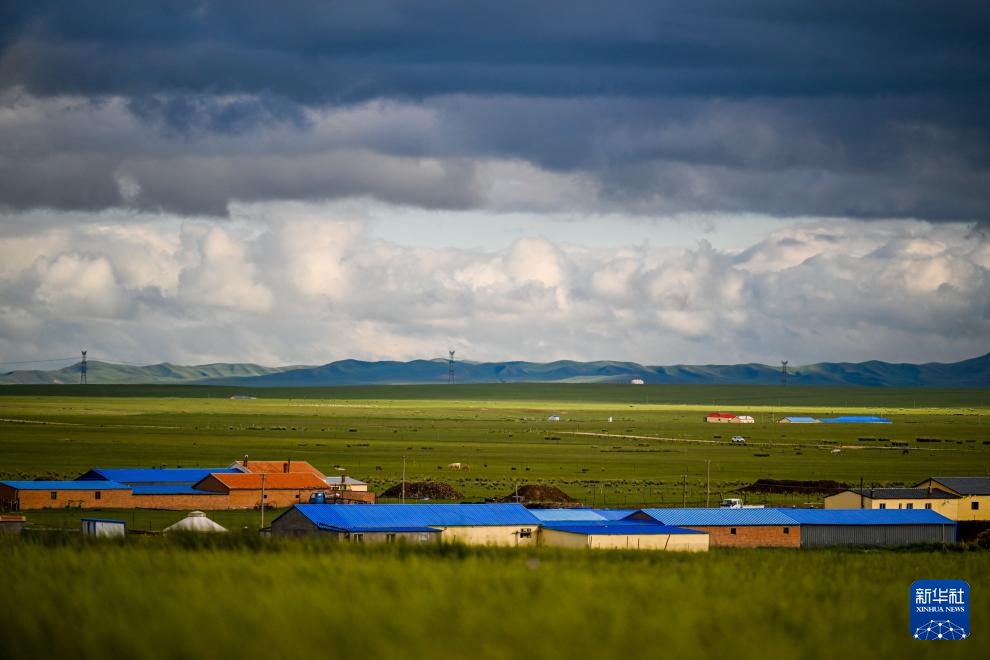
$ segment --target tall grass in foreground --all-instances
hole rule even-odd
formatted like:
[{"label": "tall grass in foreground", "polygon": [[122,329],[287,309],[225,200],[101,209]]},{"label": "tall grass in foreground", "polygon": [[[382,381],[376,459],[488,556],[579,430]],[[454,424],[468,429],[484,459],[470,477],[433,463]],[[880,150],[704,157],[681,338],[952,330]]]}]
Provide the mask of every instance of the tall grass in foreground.
[{"label": "tall grass in foreground", "polygon": [[[986,657],[990,627],[990,552],[787,551],[714,551],[705,555],[484,548],[333,545],[225,535],[208,538],[151,538],[99,543],[62,535],[29,539],[0,539],[0,581],[4,605],[0,619],[0,657],[7,658],[362,658],[641,658],[840,658]],[[973,592],[973,637],[963,642],[940,644],[914,641],[908,634],[909,586],[914,579],[947,578],[968,580]]]}]

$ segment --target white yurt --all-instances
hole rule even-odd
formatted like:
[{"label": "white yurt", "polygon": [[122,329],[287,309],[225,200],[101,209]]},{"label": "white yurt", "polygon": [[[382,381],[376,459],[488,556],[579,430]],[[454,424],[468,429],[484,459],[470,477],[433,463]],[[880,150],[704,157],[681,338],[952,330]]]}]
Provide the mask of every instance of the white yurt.
[{"label": "white yurt", "polygon": [[191,511],[187,517],[168,527],[163,531],[166,533],[174,531],[193,532],[226,532],[227,530],[223,527],[207,517],[205,513],[201,511]]}]

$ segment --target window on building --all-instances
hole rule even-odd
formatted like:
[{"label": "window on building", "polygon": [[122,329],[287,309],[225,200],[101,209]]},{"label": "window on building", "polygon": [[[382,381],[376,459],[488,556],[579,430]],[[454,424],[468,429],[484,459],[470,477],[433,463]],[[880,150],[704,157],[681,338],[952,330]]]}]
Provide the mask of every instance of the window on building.
[{"label": "window on building", "polygon": [[362,534],[353,534],[352,537],[352,542],[361,543],[364,539],[364,535]]},{"label": "window on building", "polygon": [[102,495],[101,491],[95,491],[95,498],[96,500],[100,500],[102,499]]},{"label": "window on building", "polygon": [[879,509],[886,509],[886,503],[880,503],[879,505]]},{"label": "window on building", "polygon": [[902,509],[902,503],[898,503],[898,509]]},{"label": "window on building", "polygon": [[532,536],[532,529],[530,528],[524,528],[520,530],[519,535],[520,538],[531,538]]},{"label": "window on building", "polygon": [[932,508],[932,504],[930,503],[926,503],[925,505],[925,509],[927,510],[931,510]]},{"label": "window on building", "polygon": [[51,491],[50,495],[50,499],[52,500],[56,500],[57,498],[57,492],[55,491]]},{"label": "window on building", "polygon": [[971,502],[971,510],[979,510],[979,503],[978,501],[975,501]]},{"label": "window on building", "polygon": [[736,535],[737,533],[737,528],[730,528],[730,534],[732,535]]},{"label": "window on building", "polygon": [[392,533],[388,533],[387,535],[386,533],[386,541],[389,543],[394,543],[396,538],[396,534]]},{"label": "window on building", "polygon": [[418,538],[419,542],[424,544],[428,542],[429,540],[429,535],[425,533],[421,533]]},{"label": "window on building", "polygon": [[905,506],[906,509],[913,509],[913,503],[907,503]]},{"label": "window on building", "polygon": [[788,535],[789,535],[789,527],[784,527],[783,530],[783,534]]}]

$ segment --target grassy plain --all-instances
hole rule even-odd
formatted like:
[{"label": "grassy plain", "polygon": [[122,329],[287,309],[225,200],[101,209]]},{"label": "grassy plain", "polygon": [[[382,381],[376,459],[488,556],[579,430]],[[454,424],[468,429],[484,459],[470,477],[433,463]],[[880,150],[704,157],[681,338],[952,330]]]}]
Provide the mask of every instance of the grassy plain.
[{"label": "grassy plain", "polygon": [[[330,474],[336,465],[380,491],[400,480],[404,455],[408,480],[437,479],[451,483],[473,501],[510,494],[518,483],[553,483],[586,504],[618,506],[705,504],[709,461],[712,502],[759,478],[827,479],[871,485],[908,485],[934,474],[990,474],[990,410],[982,402],[990,398],[985,390],[829,388],[800,387],[553,385],[398,386],[292,390],[246,390],[257,399],[230,399],[232,388],[150,386],[0,387],[0,478],[71,478],[93,466],[219,466],[241,457],[305,459]],[[833,415],[845,413],[882,414],[894,420],[893,425],[776,424],[782,415]],[[752,414],[758,421],[752,425],[705,424],[703,414],[713,409]],[[751,502],[797,504],[821,502],[819,494],[748,497]],[[61,525],[66,513],[51,512],[39,519]],[[233,524],[253,524],[254,515],[231,514]],[[728,439],[737,433],[747,436],[747,446],[733,446]],[[450,471],[446,466],[454,461],[469,465],[468,471]],[[146,527],[173,520],[161,521],[148,513]],[[550,414],[560,415],[560,422],[546,421]]]},{"label": "grassy plain", "polygon": [[125,543],[89,542],[65,535],[49,541],[0,539],[0,578],[9,607],[0,619],[0,657],[12,660],[60,657],[86,659],[240,657],[475,658],[479,660],[570,657],[619,658],[649,657],[758,659],[868,657],[875,658],[984,658],[984,634],[990,627],[990,607],[972,607],[972,639],[950,644],[921,643],[910,637],[908,611],[911,582],[927,577],[968,580],[973,595],[990,593],[990,552],[795,551],[717,550],[704,555],[487,548],[331,545],[234,536],[210,539],[128,538]]}]

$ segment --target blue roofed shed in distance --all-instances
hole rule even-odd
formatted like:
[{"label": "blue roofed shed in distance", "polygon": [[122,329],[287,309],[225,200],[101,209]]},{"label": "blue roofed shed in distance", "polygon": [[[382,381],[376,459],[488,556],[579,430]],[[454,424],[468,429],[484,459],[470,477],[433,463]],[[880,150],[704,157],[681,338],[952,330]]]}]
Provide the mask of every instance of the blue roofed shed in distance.
[{"label": "blue roofed shed in distance", "polygon": [[1,484],[20,490],[76,490],[80,491],[87,490],[101,490],[130,489],[130,486],[111,481],[102,481],[98,482],[88,481],[83,482],[77,481],[0,481]]},{"label": "blue roofed shed in distance", "polygon": [[768,525],[772,526],[797,524],[795,520],[779,509],[769,508],[735,509],[727,508],[649,508],[641,511],[665,525],[682,526],[725,526],[732,527]]},{"label": "blue roofed shed in distance", "polygon": [[183,483],[179,484],[135,484],[132,488],[133,495],[199,495],[204,496],[225,495],[225,493],[194,488],[193,485]]},{"label": "blue roofed shed in distance", "polygon": [[622,520],[639,511],[638,509],[594,509],[594,511],[608,520]]},{"label": "blue roofed shed in distance", "polygon": [[787,416],[780,421],[785,421],[793,423],[817,423],[820,421],[817,419],[812,417],[792,416]]},{"label": "blue roofed shed in distance", "polygon": [[105,480],[128,484],[142,484],[196,483],[212,473],[240,473],[239,469],[224,468],[95,468],[78,477],[76,481],[99,480]]},{"label": "blue roofed shed in distance", "polygon": [[559,521],[563,522],[572,521],[606,521],[607,519],[598,511],[590,509],[530,509],[530,512],[537,518],[542,521],[547,522]]},{"label": "blue roofed shed in distance", "polygon": [[599,524],[561,523],[550,523],[543,525],[546,529],[563,532],[584,535],[638,535],[679,534],[705,534],[705,532],[678,527],[658,524],[627,524],[623,521]]},{"label": "blue roofed shed in distance", "polygon": [[956,522],[932,510],[920,509],[789,509],[786,514],[801,525],[891,525],[948,524],[955,525]]},{"label": "blue roofed shed in distance", "polygon": [[404,504],[349,505],[329,504],[299,504],[293,507],[318,526],[351,531],[359,529],[384,531],[401,528],[475,526],[503,526],[540,525],[541,521],[522,505],[518,504]]}]

